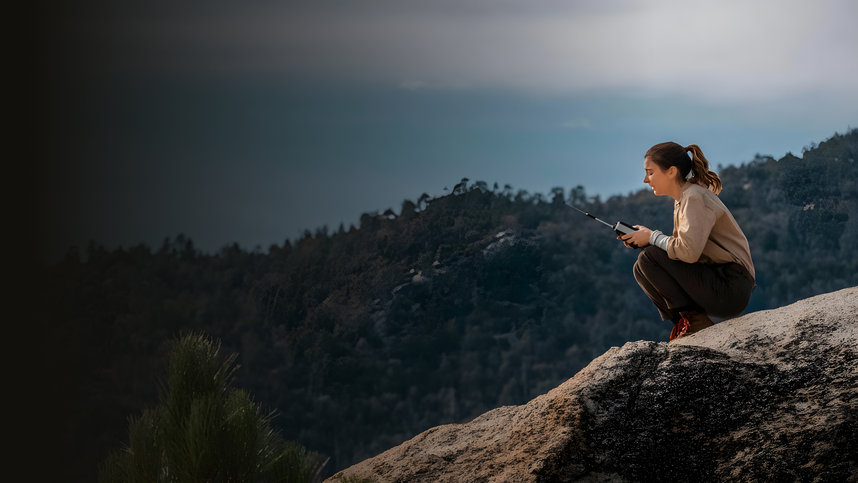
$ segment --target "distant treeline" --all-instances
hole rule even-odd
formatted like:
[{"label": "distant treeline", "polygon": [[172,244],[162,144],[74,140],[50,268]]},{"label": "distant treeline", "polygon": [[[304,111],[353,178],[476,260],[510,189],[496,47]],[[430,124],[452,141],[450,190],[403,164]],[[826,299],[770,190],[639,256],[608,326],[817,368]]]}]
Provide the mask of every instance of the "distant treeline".
[{"label": "distant treeline", "polygon": [[[610,230],[564,205],[567,201],[610,221],[622,220],[668,231],[672,228],[672,200],[654,196],[648,190],[604,200],[588,195],[583,187],[556,188],[547,196],[462,180],[447,196],[404,201],[399,212],[364,213],[358,227],[305,234],[300,240],[270,247],[266,253],[229,246],[214,254],[201,254],[185,236],[167,240],[155,250],[143,245],[110,251],[93,242],[83,253],[73,249],[60,264],[36,269],[40,304],[32,309],[43,333],[37,343],[48,355],[55,398],[50,416],[57,433],[46,437],[73,450],[53,452],[74,477],[92,479],[98,463],[122,442],[129,417],[158,400],[156,377],[163,372],[170,341],[183,332],[204,332],[223,341],[224,349],[239,353],[238,385],[248,390],[262,407],[278,411],[273,423],[284,436],[331,458],[328,474],[386,449],[436,424],[465,421],[499,405],[519,404],[558,385],[611,346],[638,339],[665,340],[669,329],[637,286],[630,270],[638,253],[619,244]],[[858,129],[806,149],[801,159],[790,154],[779,160],[761,155],[743,166],[718,168],[725,187],[721,196],[749,238],[759,280],[748,311],[780,306],[819,293],[858,284]]]}]

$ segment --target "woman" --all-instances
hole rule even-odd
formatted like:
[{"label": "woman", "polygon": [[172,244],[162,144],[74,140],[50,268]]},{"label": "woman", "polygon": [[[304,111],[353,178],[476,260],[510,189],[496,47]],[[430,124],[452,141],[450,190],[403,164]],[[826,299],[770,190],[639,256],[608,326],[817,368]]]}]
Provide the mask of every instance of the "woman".
[{"label": "woman", "polygon": [[618,237],[628,246],[644,247],[634,266],[634,277],[658,309],[663,319],[673,321],[674,325],[670,335],[670,341],[713,325],[709,315],[726,318],[737,315],[746,307],[755,284],[755,273],[747,239],[729,211],[717,196],[721,189],[721,179],[709,169],[709,164],[697,145],[684,146],[671,142],[654,145],[644,157],[645,183],[649,185],[656,196],[669,196],[674,199],[674,229],[670,236],[637,224],[638,231]]}]

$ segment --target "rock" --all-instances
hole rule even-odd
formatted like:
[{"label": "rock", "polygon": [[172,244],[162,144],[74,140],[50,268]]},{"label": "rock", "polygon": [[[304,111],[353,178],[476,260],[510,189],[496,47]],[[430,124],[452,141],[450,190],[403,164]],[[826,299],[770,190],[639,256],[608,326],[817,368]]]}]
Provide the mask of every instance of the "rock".
[{"label": "rock", "polygon": [[513,231],[506,230],[508,231],[501,231],[494,236],[496,240],[492,242],[483,249],[482,252],[484,258],[492,258],[510,248],[520,245],[532,247],[536,244],[533,240],[516,235]]},{"label": "rock", "polygon": [[494,409],[465,424],[435,426],[402,444],[335,474],[328,482],[352,476],[381,482],[490,481],[736,481],[858,481],[858,286],[804,300],[788,306],[734,318],[671,343],[639,341],[610,349],[565,383],[521,406],[508,406]]}]

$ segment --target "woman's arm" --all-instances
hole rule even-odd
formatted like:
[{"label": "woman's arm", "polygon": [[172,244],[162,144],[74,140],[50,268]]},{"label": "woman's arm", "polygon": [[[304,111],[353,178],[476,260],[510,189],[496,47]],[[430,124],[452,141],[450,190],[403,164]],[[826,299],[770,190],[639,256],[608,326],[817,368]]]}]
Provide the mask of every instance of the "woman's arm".
[{"label": "woman's arm", "polygon": [[712,207],[708,205],[703,197],[695,194],[683,200],[678,212],[678,218],[679,226],[675,227],[676,236],[669,237],[667,243],[667,252],[669,257],[689,263],[694,263],[698,262],[717,218],[717,213]]},{"label": "woman's arm", "polygon": [[667,251],[667,247],[668,241],[670,237],[659,230],[656,230],[651,233],[649,241],[650,244],[658,247],[663,250]]}]

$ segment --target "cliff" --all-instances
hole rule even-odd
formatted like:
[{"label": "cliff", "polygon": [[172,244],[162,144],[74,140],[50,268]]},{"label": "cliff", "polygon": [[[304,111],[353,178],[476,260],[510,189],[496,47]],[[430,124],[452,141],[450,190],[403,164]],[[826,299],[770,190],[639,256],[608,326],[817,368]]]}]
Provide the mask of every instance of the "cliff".
[{"label": "cliff", "polygon": [[589,481],[688,480],[783,480],[858,481],[858,286],[806,299],[785,307],[748,314],[671,343],[639,341],[612,348],[563,384],[523,405],[496,408],[467,423],[444,425],[429,429],[410,440],[334,475],[328,482],[351,476],[379,481]]}]

